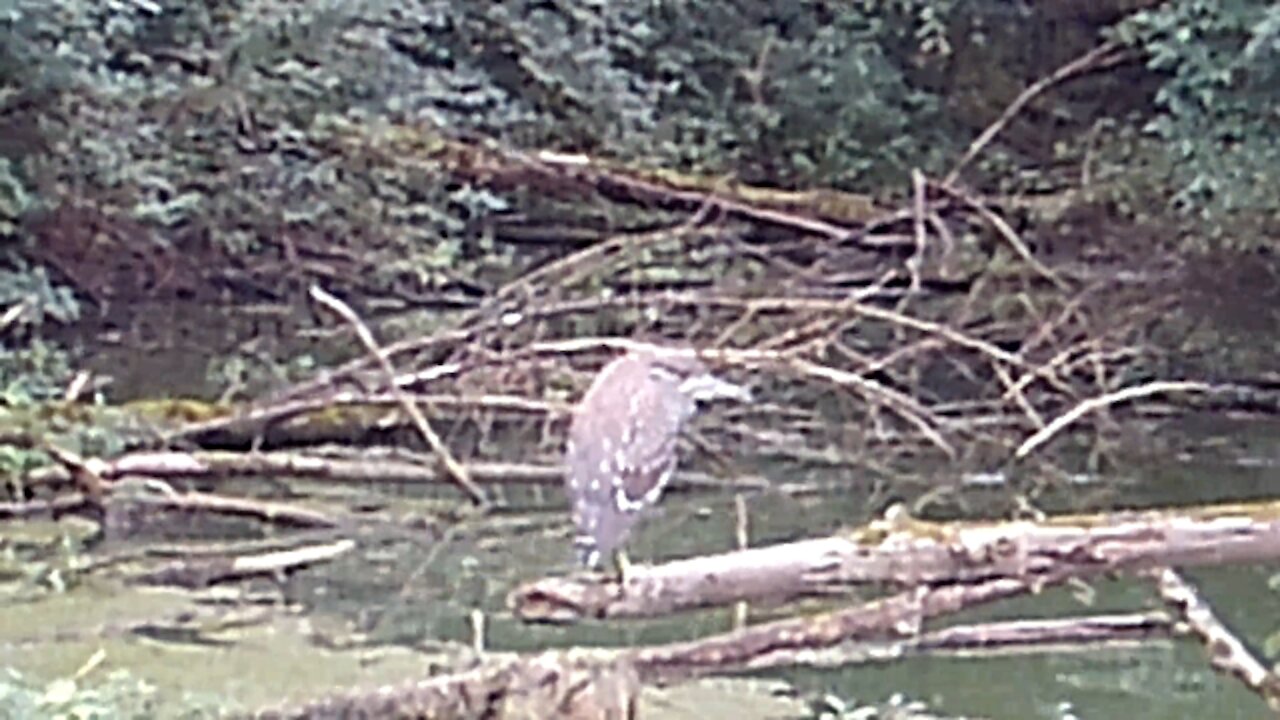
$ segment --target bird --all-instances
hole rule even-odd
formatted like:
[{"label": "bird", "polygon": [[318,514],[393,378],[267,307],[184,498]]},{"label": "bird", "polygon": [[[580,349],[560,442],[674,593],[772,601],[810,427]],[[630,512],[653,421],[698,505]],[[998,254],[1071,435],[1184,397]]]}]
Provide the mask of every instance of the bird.
[{"label": "bird", "polygon": [[630,564],[621,548],[639,518],[658,502],[677,465],[677,439],[682,426],[697,412],[699,402],[723,398],[749,402],[752,396],[748,388],[717,378],[691,349],[647,345],[634,348],[603,366],[574,410],[565,447],[565,483],[576,531],[574,542],[578,563],[587,568],[598,568],[602,557],[613,552],[618,572],[625,578]]}]

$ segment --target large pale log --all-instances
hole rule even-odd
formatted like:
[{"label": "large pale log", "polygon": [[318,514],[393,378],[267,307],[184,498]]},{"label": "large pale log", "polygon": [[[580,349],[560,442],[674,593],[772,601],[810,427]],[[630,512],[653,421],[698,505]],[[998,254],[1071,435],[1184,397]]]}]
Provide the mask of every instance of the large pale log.
[{"label": "large pale log", "polygon": [[1253,562],[1280,558],[1280,501],[1066,516],[1040,520],[937,523],[913,519],[898,510],[864,527],[832,536],[632,568],[624,583],[598,574],[542,579],[518,588],[509,599],[514,612],[525,621],[571,622],[586,618],[640,618],[739,602],[776,603],[804,597],[829,595],[855,585],[884,584],[901,587],[968,584],[1005,578],[1030,582],[1062,574],[1083,577],[1111,571],[1133,571],[1160,566],[1188,566]]}]

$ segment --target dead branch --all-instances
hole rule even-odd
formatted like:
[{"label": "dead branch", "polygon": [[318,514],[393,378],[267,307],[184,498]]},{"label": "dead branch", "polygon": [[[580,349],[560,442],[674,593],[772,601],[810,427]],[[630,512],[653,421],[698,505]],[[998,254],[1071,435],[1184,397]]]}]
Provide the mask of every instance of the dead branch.
[{"label": "dead branch", "polygon": [[370,691],[355,691],[299,706],[261,709],[245,717],[268,720],[350,717],[392,717],[408,719],[456,720],[548,718],[579,720],[635,717],[640,682],[633,667],[610,652],[554,651],[531,655],[485,655],[472,668],[400,686],[389,686]]},{"label": "dead branch", "polygon": [[1266,561],[1280,556],[1280,503],[1261,502],[1207,507],[1199,510],[1171,509],[1059,517],[1044,521],[936,523],[909,518],[899,510],[856,530],[833,536],[632,568],[624,587],[612,579],[586,575],[540,580],[516,589],[508,600],[516,615],[529,622],[571,622],[587,618],[639,618],[748,601],[771,604],[808,596],[826,597],[855,585],[888,583],[900,587],[966,584],[1004,578],[1033,582],[1063,574],[1081,578],[1114,571],[1133,572],[1164,564],[1182,566]]},{"label": "dead branch", "polygon": [[38,517],[57,517],[64,514],[83,511],[100,506],[81,493],[76,492],[45,500],[35,500],[20,502],[0,502],[0,519],[18,519]]},{"label": "dead branch", "polygon": [[454,481],[470,498],[477,505],[484,506],[487,502],[483,493],[472,481],[465,468],[453,456],[414,402],[399,392],[396,384],[396,373],[385,353],[378,344],[371,331],[348,305],[318,286],[311,286],[311,296],[337,314],[352,326],[370,354],[377,359],[387,385],[391,392],[399,395],[400,405],[410,417],[424,439],[446,468]]},{"label": "dead branch", "polygon": [[[211,480],[260,477],[313,479],[347,483],[401,484],[431,484],[450,481],[436,466],[377,452],[376,450],[363,450],[357,459],[317,454],[280,451],[245,453],[230,451],[141,451],[126,454],[111,460],[92,459],[93,466],[104,480],[117,480],[128,477],[167,480]],[[473,481],[493,484],[559,486],[563,481],[563,469],[554,465],[527,463],[473,462],[465,465]],[[693,472],[680,472],[672,479],[672,490],[722,489],[759,490],[770,486],[763,478],[745,477],[724,480]],[[29,477],[32,483],[58,485],[70,479],[64,468],[47,468]],[[5,515],[0,505],[0,518]]]},{"label": "dead branch", "polygon": [[[634,650],[627,653],[645,682],[683,680],[713,672],[737,672],[791,666],[800,655],[824,652],[846,643],[917,636],[926,621],[981,605],[1030,593],[1042,586],[1029,581],[1013,579],[994,579],[967,585],[951,585],[932,588],[923,586],[841,610],[769,622],[702,639]],[[1056,576],[1045,581],[1052,585],[1066,577]]]},{"label": "dead branch", "polygon": [[157,480],[143,480],[142,484],[146,491],[125,496],[117,491],[122,483],[133,483],[132,478],[114,482],[111,498],[108,502],[109,510],[123,503],[174,512],[205,513],[250,517],[268,523],[316,528],[330,528],[339,526],[340,521],[325,513],[307,509],[288,503],[250,498],[233,497],[194,491],[178,492]]},{"label": "dead branch", "polygon": [[1163,568],[1157,574],[1159,592],[1166,603],[1178,610],[1193,635],[1202,642],[1209,654],[1213,668],[1235,677],[1264,700],[1272,712],[1280,713],[1280,677],[1254,656],[1240,639],[1217,618],[1212,608],[1178,572],[1169,568]]},{"label": "dead branch", "polygon": [[[61,468],[46,468],[39,479],[47,483],[72,480],[78,492],[47,500],[0,504],[0,517],[28,517],[77,511],[88,508],[96,508],[115,513],[125,503],[172,511],[200,512],[251,517],[267,522],[308,527],[335,527],[339,522],[325,514],[287,503],[249,498],[240,498],[200,492],[178,492],[162,480],[129,474],[126,469],[129,465],[128,456],[117,464],[97,458],[83,458],[48,443],[47,447],[62,464]],[[177,453],[160,454],[164,460],[151,469],[180,467],[189,470],[192,466],[190,458]]]},{"label": "dead branch", "polygon": [[632,717],[641,683],[682,681],[715,672],[739,672],[794,664],[798,658],[820,659],[824,652],[852,642],[917,635],[925,621],[974,606],[1032,592],[1038,585],[1012,579],[941,588],[920,588],[836,612],[761,624],[698,640],[629,649],[588,651],[556,651],[527,655],[484,656],[476,668],[400,686],[353,692],[297,707],[261,710],[253,718],[311,718],[361,715],[418,718]]},{"label": "dead branch", "polygon": [[[1167,613],[1149,612],[1013,620],[950,626],[891,644],[892,657],[901,657],[906,654],[951,654],[965,656],[1060,652],[1074,648],[1092,650],[1104,647],[1171,639],[1174,634],[1173,623]],[[849,664],[847,659],[840,664]]]},{"label": "dead branch", "polygon": [[943,181],[943,185],[954,185],[960,174],[994,139],[1033,99],[1055,85],[1075,76],[1116,65],[1131,56],[1116,41],[1107,41],[1062,66],[1049,75],[1037,81],[1022,91],[1004,111],[999,118],[984,130],[970,145]]},{"label": "dead branch", "polygon": [[291,570],[332,560],[353,550],[357,546],[354,540],[343,539],[332,542],[278,551],[236,556],[186,558],[168,561],[161,566],[133,574],[129,579],[134,582],[178,586],[190,588],[203,588],[215,583],[260,575],[272,576]]},{"label": "dead branch", "polygon": [[1071,288],[1064,280],[1038,260],[1010,225],[1000,216],[992,211],[977,198],[944,182],[944,184],[936,186],[940,191],[963,202],[970,207],[995,230],[998,236],[1003,239],[1026,264],[1038,275],[1049,281],[1065,292]]},{"label": "dead branch", "polygon": [[919,632],[924,621],[971,607],[1035,590],[1034,585],[1005,580],[964,587],[912,591],[837,612],[763,624],[690,642],[627,649],[482,656],[477,667],[401,686],[347,694],[295,707],[258,711],[256,718],[311,718],[365,714],[420,718],[540,717],[590,718],[631,716],[642,684],[677,682],[708,674],[802,665],[824,666],[893,661],[908,653],[934,653],[1075,647],[1091,647],[1168,636],[1168,619],[1158,614],[1101,616],[1043,621],[999,622]]},{"label": "dead branch", "polygon": [[[319,397],[290,400],[272,404],[266,403],[218,418],[185,424],[164,436],[166,444],[185,439],[197,439],[216,434],[230,435],[244,440],[246,445],[272,427],[278,428],[289,422],[305,427],[310,416],[317,415],[331,415],[335,409],[346,409],[358,417],[363,409],[400,405],[400,398],[393,393],[354,391],[340,391]],[[470,396],[404,393],[413,403],[431,408],[536,414],[567,415],[572,409],[567,404],[532,399],[513,395],[493,394]],[[397,377],[396,386],[401,388],[425,382],[432,382],[454,374],[461,369],[456,365],[435,366],[433,373],[414,373]],[[329,424],[343,424],[340,419]]]},{"label": "dead branch", "polygon": [[1213,391],[1214,387],[1206,383],[1191,381],[1158,381],[1123,389],[1083,401],[1058,417],[1022,442],[1012,456],[1016,459],[1022,459],[1050,440],[1064,429],[1085,415],[1114,405],[1157,394],[1172,393],[1201,393]]}]

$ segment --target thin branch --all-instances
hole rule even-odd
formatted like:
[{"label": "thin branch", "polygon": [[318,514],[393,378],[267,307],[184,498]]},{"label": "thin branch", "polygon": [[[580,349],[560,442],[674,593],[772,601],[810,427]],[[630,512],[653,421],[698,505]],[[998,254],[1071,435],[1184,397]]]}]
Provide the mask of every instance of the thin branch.
[{"label": "thin branch", "polygon": [[1273,713],[1280,713],[1280,677],[1265,664],[1253,655],[1245,644],[1224,624],[1218,619],[1212,608],[1188,582],[1176,570],[1165,568],[1157,573],[1157,586],[1164,601],[1177,608],[1193,634],[1202,641],[1210,655],[1211,664],[1217,669],[1235,676],[1251,690],[1261,696]]},{"label": "thin branch", "polygon": [[1192,381],[1157,381],[1138,386],[1127,387],[1120,390],[1084,400],[1071,409],[1056,418],[1043,428],[1026,439],[1017,449],[1013,455],[1014,459],[1022,459],[1050,440],[1056,435],[1087,414],[1124,402],[1158,394],[1171,393],[1186,393],[1209,392],[1214,388],[1207,383]]},{"label": "thin branch", "polygon": [[1033,99],[1055,85],[1080,74],[1113,66],[1124,60],[1128,55],[1117,42],[1108,41],[1064,65],[1051,74],[1037,81],[1022,91],[1007,107],[998,119],[985,129],[969,146],[962,157],[945,177],[943,185],[953,186],[961,173]]},{"label": "thin branch", "polygon": [[471,479],[467,470],[451,453],[416,404],[402,392],[396,384],[396,371],[368,327],[346,303],[314,284],[309,291],[312,297],[348,322],[368,351],[377,361],[382,371],[389,391],[397,395],[400,405],[409,416],[420,434],[445,467],[456,485],[466,493],[474,503],[482,507],[487,504],[484,493]]},{"label": "thin branch", "polygon": [[1062,290],[1069,290],[1071,286],[1037,259],[1011,226],[999,215],[990,210],[979,199],[948,184],[937,186],[942,191],[967,205],[982,217],[1030,268]]}]

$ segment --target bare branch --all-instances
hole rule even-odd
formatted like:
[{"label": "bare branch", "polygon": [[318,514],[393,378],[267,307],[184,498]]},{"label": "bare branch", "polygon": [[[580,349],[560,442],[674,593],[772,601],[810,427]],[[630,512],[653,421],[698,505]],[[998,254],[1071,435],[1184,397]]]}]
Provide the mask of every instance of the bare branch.
[{"label": "bare branch", "polygon": [[341,317],[352,326],[369,353],[376,358],[383,373],[388,389],[398,396],[400,405],[410,417],[424,440],[446,468],[455,482],[477,505],[484,506],[487,502],[484,494],[472,481],[465,467],[457,461],[414,402],[399,391],[396,381],[396,373],[389,360],[370,330],[348,305],[318,286],[311,286],[311,296]]}]

